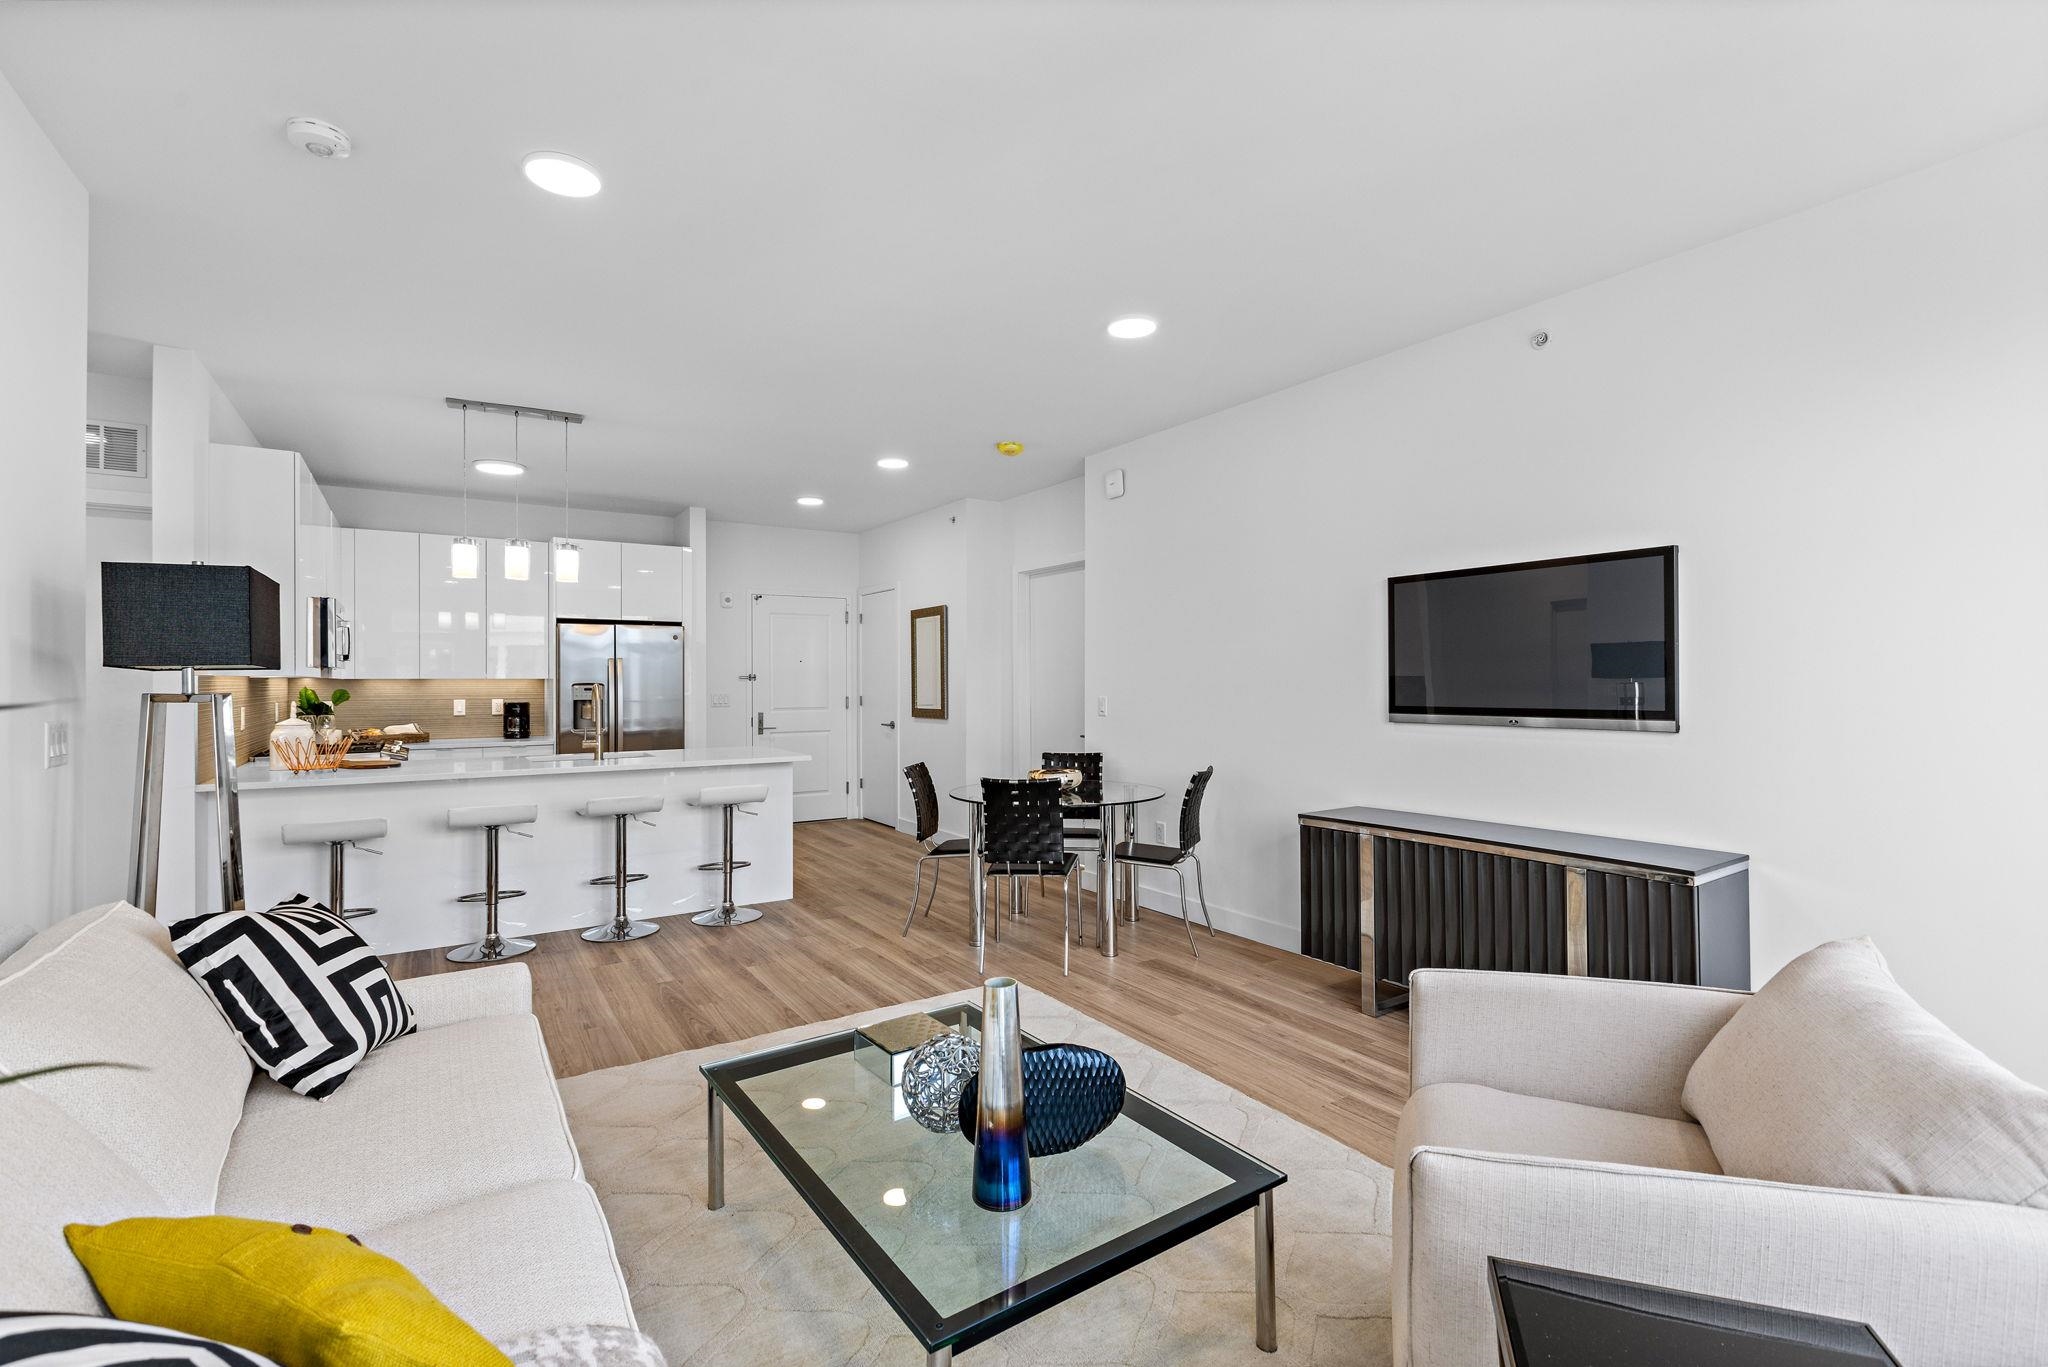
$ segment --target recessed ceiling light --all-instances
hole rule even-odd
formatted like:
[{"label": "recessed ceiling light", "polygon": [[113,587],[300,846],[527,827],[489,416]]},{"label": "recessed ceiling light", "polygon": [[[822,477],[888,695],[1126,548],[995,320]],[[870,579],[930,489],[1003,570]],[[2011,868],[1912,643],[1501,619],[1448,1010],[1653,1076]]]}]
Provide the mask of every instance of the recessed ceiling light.
[{"label": "recessed ceiling light", "polygon": [[1135,340],[1148,337],[1156,332],[1158,325],[1155,319],[1139,316],[1132,316],[1118,319],[1108,325],[1107,330],[1111,337],[1122,340]]},{"label": "recessed ceiling light", "polygon": [[804,507],[823,507],[824,501],[821,497],[813,496],[802,496],[795,499],[798,505]]},{"label": "recessed ceiling light", "polygon": [[549,151],[529,153],[522,161],[522,170],[528,180],[539,188],[557,195],[579,198],[593,196],[599,192],[602,182],[596,169],[587,162],[565,153]]},{"label": "recessed ceiling light", "polygon": [[894,1187],[884,1191],[882,1198],[884,1205],[891,1207],[903,1207],[907,1202],[907,1194],[904,1188]]},{"label": "recessed ceiling light", "polygon": [[480,459],[472,462],[470,468],[480,474],[502,477],[517,477],[526,474],[526,468],[522,463],[497,459]]},{"label": "recessed ceiling light", "polygon": [[897,456],[886,456],[878,459],[876,463],[878,467],[884,470],[896,471],[908,468],[909,463],[907,459]]},{"label": "recessed ceiling light", "polygon": [[801,1104],[804,1109],[813,1111],[825,1109],[828,1103],[824,1098],[814,1097],[804,1098]]}]

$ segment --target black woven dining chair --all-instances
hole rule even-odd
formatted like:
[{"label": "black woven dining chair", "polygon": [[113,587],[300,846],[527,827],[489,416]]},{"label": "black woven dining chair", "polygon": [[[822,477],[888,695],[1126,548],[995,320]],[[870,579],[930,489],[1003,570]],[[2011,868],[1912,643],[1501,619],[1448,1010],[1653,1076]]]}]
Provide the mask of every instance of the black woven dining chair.
[{"label": "black woven dining chair", "polygon": [[1100,840],[1099,822],[1103,819],[1100,807],[1085,804],[1087,799],[1100,797],[1103,778],[1103,756],[1101,752],[1049,752],[1042,752],[1042,767],[1046,769],[1065,769],[1078,770],[1082,777],[1076,795],[1082,802],[1067,804],[1063,811],[1063,831],[1068,839],[1096,841]]},{"label": "black woven dining chair", "polygon": [[1188,916],[1185,876],[1180,865],[1191,862],[1195,869],[1198,898],[1210,937],[1216,935],[1206,902],[1200,862],[1194,850],[1201,837],[1200,819],[1202,800],[1214,770],[1211,766],[1192,776],[1183,800],[1177,845],[1162,845],[1128,841],[1117,845],[1116,859],[1121,864],[1167,869],[1174,872],[1179,882],[1181,915],[1192,952],[1199,957]]},{"label": "black woven dining chair", "polygon": [[[1065,849],[1059,782],[1055,780],[1020,780],[983,778],[983,877],[1008,881],[1012,914],[1020,914],[1022,885],[1025,879],[1058,875],[1063,881],[1063,975],[1069,971],[1073,931],[1074,877],[1080,866],[1080,856]],[[999,941],[1001,919],[991,904],[995,938]]]},{"label": "black woven dining chair", "polygon": [[[918,762],[905,767],[903,772],[911,790],[915,810],[916,838],[923,852],[917,859],[913,893],[902,934],[907,936],[916,917],[925,864],[930,860],[967,859],[971,853],[969,840],[963,839],[938,840],[939,812],[937,794],[926,763]],[[927,917],[936,896],[941,865],[932,870],[932,888],[924,909]]]}]

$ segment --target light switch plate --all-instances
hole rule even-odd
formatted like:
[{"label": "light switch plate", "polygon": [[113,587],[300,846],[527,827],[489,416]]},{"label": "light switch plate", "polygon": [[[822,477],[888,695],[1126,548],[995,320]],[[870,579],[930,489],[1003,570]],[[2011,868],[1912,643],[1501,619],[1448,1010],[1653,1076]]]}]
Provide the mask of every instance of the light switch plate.
[{"label": "light switch plate", "polygon": [[710,708],[729,708],[731,704],[730,694],[714,693],[711,697]]},{"label": "light switch plate", "polygon": [[68,722],[58,721],[44,723],[45,769],[51,769],[68,764],[69,752],[69,733]]},{"label": "light switch plate", "polygon": [[455,698],[452,703],[452,715],[459,717],[466,715],[466,699],[462,698]]},{"label": "light switch plate", "polygon": [[1096,713],[1098,717],[1105,718],[1109,716],[1109,708],[1107,695],[1098,695]]},{"label": "light switch plate", "polygon": [[491,715],[498,716],[502,716],[504,709],[504,700],[501,698],[493,698],[491,701]]}]

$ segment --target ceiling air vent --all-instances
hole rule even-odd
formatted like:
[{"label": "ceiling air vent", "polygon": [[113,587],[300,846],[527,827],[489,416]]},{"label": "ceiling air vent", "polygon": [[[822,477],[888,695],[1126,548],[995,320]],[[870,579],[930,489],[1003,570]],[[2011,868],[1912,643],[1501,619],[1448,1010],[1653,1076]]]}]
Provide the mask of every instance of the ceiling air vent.
[{"label": "ceiling air vent", "polygon": [[87,422],[85,442],[86,466],[89,471],[142,478],[147,475],[147,428],[141,425],[97,422]]}]

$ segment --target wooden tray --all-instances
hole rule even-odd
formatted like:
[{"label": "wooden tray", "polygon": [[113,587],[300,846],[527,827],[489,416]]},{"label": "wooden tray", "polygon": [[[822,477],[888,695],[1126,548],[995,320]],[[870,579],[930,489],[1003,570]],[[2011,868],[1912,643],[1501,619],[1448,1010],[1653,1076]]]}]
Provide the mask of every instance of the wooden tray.
[{"label": "wooden tray", "polygon": [[348,770],[367,769],[385,769],[401,767],[402,761],[386,757],[361,757],[352,755],[344,759],[340,767]]}]

